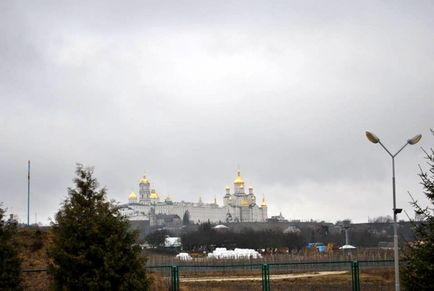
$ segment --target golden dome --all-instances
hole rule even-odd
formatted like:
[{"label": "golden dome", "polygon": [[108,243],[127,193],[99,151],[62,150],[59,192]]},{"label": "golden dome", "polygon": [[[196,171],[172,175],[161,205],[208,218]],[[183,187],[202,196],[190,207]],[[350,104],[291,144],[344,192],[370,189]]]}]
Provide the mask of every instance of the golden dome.
[{"label": "golden dome", "polygon": [[230,196],[229,199],[229,201],[232,201],[232,196]]},{"label": "golden dome", "polygon": [[250,183],[249,190],[253,190],[253,188],[251,184]]},{"label": "golden dome", "polygon": [[267,207],[267,205],[265,201],[265,198],[263,198],[263,203],[262,201],[261,207]]},{"label": "golden dome", "polygon": [[133,192],[135,191],[132,191],[128,198],[129,199],[137,199],[137,195]]},{"label": "golden dome", "polygon": [[140,180],[140,184],[149,184],[149,182],[147,178],[146,179],[146,174],[143,174],[143,177],[141,181]]},{"label": "golden dome", "polygon": [[240,175],[240,170],[238,169],[237,173],[237,177],[234,182],[234,184],[238,185],[239,184],[243,185],[244,183],[244,182]]},{"label": "golden dome", "polygon": [[155,193],[151,193],[150,198],[153,199],[159,199],[159,195],[158,194],[154,192]]},{"label": "golden dome", "polygon": [[249,205],[246,199],[246,195],[244,195],[244,199],[242,203],[242,206],[248,206]]},{"label": "golden dome", "polygon": [[241,184],[240,189],[244,189],[244,185],[242,185]]},{"label": "golden dome", "polygon": [[227,184],[226,189],[226,190],[230,190],[230,188]]},{"label": "golden dome", "polygon": [[252,201],[255,201],[256,199],[256,197],[254,196],[252,196]]},{"label": "golden dome", "polygon": [[155,187],[152,187],[151,190],[151,192],[155,192]]}]

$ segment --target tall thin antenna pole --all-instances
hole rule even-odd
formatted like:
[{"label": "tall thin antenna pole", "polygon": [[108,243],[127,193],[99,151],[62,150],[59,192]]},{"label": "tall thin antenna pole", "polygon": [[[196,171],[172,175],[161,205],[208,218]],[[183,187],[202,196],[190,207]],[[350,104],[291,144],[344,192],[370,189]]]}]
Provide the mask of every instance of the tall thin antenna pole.
[{"label": "tall thin antenna pole", "polygon": [[29,212],[30,206],[29,208],[30,204],[30,160],[28,160],[28,207],[27,224],[27,229],[29,229]]}]

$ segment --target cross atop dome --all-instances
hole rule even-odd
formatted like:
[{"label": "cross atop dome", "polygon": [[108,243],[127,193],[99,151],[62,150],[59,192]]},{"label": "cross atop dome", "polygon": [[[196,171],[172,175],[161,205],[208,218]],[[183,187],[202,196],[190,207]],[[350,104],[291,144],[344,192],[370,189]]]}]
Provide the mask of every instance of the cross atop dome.
[{"label": "cross atop dome", "polygon": [[241,177],[240,173],[240,169],[238,169],[237,174],[237,176],[234,182],[235,185],[244,185],[244,181]]}]

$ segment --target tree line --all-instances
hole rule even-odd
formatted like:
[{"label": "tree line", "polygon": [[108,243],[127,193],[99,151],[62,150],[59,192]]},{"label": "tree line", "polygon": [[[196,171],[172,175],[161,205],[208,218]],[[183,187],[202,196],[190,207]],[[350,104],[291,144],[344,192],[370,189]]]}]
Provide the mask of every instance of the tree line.
[{"label": "tree line", "polygon": [[201,250],[206,250],[210,251],[217,247],[236,248],[242,248],[274,250],[285,247],[290,250],[300,250],[306,245],[306,241],[303,235],[299,233],[283,233],[282,231],[273,229],[259,230],[254,230],[250,228],[244,228],[239,232],[235,232],[229,229],[223,230],[219,230],[213,229],[213,225],[209,223],[202,223],[196,231],[188,232],[181,235],[181,240],[184,250],[194,251]]}]

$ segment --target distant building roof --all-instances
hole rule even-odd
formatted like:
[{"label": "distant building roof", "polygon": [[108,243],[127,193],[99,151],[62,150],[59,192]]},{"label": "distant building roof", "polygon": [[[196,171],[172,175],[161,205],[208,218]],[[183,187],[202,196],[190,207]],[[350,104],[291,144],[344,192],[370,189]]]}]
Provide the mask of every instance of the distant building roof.
[{"label": "distant building roof", "polygon": [[230,228],[224,225],[217,225],[212,228],[214,229],[227,229]]},{"label": "distant building roof", "polygon": [[178,215],[174,214],[158,214],[156,215],[157,219],[172,219],[181,218]]},{"label": "distant building roof", "polygon": [[165,240],[165,247],[180,247],[181,245],[181,239],[178,237],[166,237]]}]

